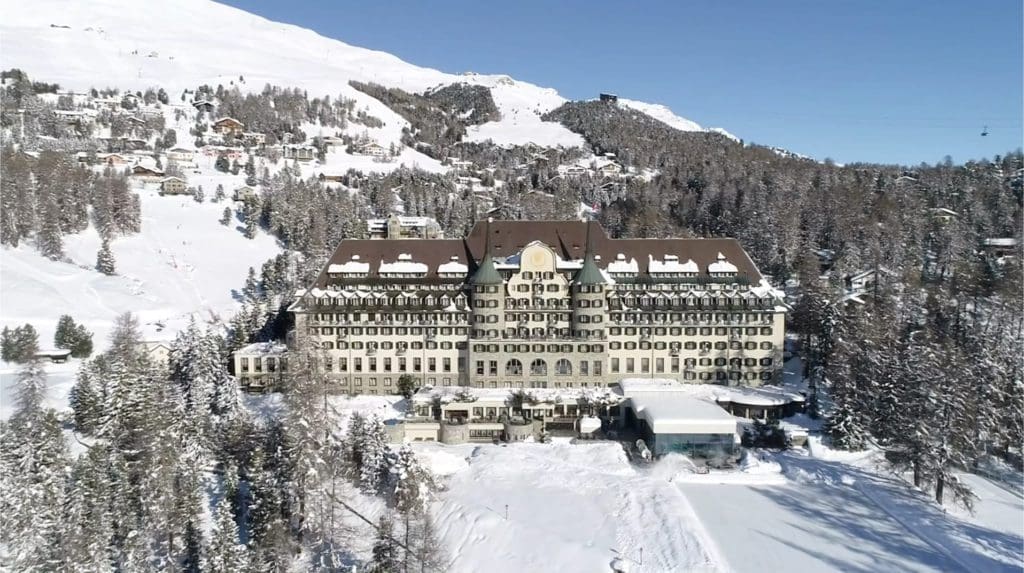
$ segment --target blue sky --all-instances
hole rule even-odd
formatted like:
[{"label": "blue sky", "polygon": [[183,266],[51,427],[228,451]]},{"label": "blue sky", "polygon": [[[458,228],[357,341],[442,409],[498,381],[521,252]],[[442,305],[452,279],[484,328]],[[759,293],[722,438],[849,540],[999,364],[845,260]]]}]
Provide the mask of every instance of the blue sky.
[{"label": "blue sky", "polygon": [[[555,89],[570,100],[592,98],[604,90],[630,98],[668,105],[675,113],[706,126],[720,126],[748,141],[783,147],[821,159],[830,157],[840,162],[867,161],[910,164],[939,162],[947,153],[957,162],[1004,153],[1022,146],[1022,67],[1022,4],[1021,0],[855,1],[675,1],[629,2],[528,0],[503,2],[471,0],[333,2],[325,0],[228,0],[230,4],[268,18],[300,25],[351,44],[390,52],[414,64],[454,72],[501,73]],[[990,135],[979,136],[986,124]]]}]

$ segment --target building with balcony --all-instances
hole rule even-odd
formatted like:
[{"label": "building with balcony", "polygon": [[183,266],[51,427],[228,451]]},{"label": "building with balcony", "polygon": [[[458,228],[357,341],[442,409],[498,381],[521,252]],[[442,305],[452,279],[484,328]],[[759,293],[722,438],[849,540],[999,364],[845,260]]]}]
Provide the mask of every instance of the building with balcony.
[{"label": "building with balcony", "polygon": [[324,371],[342,393],[391,394],[403,373],[415,377],[418,386],[523,389],[607,387],[624,378],[663,378],[688,383],[757,386],[776,379],[782,367],[785,307],[782,293],[768,285],[736,239],[613,239],[598,224],[577,221],[498,221],[477,223],[467,237],[458,239],[343,240],[310,288],[303,290],[292,308],[298,340],[322,350]]}]

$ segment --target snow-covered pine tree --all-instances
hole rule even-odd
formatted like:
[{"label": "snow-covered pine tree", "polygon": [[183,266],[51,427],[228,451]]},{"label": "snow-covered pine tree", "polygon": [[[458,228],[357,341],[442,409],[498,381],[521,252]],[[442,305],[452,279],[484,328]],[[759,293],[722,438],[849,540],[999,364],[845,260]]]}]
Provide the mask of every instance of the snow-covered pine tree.
[{"label": "snow-covered pine tree", "polygon": [[367,573],[395,573],[401,570],[400,548],[394,539],[394,526],[393,519],[390,515],[384,514],[379,518],[377,529],[377,536],[372,551],[372,559],[367,568]]},{"label": "snow-covered pine tree", "polygon": [[62,315],[59,319],[55,330],[54,339],[54,344],[56,348],[71,348],[74,342],[74,338],[76,333],[76,325],[73,319],[70,315]]},{"label": "snow-covered pine tree", "polygon": [[250,566],[246,549],[240,542],[238,530],[231,503],[228,499],[224,498],[217,503],[215,514],[214,525],[210,541],[203,556],[203,572],[208,573],[235,573],[247,571]]},{"label": "snow-covered pine tree", "polygon": [[346,450],[348,454],[348,462],[355,478],[358,479],[361,474],[363,462],[363,455],[365,436],[365,418],[362,413],[357,411],[352,414],[349,420],[346,437]]},{"label": "snow-covered pine tree", "polygon": [[60,538],[60,548],[63,560],[62,569],[69,570],[110,571],[113,556],[111,551],[114,541],[114,516],[111,511],[110,499],[114,496],[108,467],[110,454],[108,445],[98,441],[75,461],[66,490],[66,500],[62,517],[62,532]]},{"label": "snow-covered pine tree", "polygon": [[403,444],[395,454],[390,457],[389,479],[391,488],[390,493],[394,506],[400,513],[418,515],[424,511],[428,499],[430,488],[430,475],[420,464],[411,448],[408,444]]},{"label": "snow-covered pine tree", "polygon": [[16,571],[47,571],[60,569],[59,541],[61,529],[61,518],[69,460],[65,441],[56,412],[43,407],[46,389],[46,374],[39,360],[30,360],[18,374],[17,408],[9,420],[0,424],[0,541],[6,546],[10,559],[5,565]]},{"label": "snow-covered pine tree", "polygon": [[387,478],[388,470],[388,456],[389,452],[387,436],[383,421],[374,413],[365,418],[363,438],[359,446],[361,453],[362,463],[359,478],[360,488],[367,493],[378,493],[382,488]]},{"label": "snow-covered pine tree", "polygon": [[97,254],[96,270],[108,276],[116,274],[115,260],[108,241],[105,237],[102,241],[101,246]]},{"label": "snow-covered pine tree", "polygon": [[225,226],[229,225],[232,219],[232,211],[230,207],[225,207],[220,220],[218,221]]}]

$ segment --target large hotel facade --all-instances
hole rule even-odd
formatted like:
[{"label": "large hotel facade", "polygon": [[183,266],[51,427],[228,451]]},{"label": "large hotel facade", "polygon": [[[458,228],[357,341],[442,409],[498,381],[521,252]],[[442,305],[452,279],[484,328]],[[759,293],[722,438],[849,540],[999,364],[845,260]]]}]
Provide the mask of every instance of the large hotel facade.
[{"label": "large hotel facade", "polygon": [[575,221],[491,221],[478,223],[463,239],[343,240],[315,282],[292,306],[298,339],[321,350],[323,368],[341,393],[386,394],[395,393],[399,377],[408,373],[422,386],[519,389],[607,387],[625,378],[673,379],[685,383],[756,386],[777,379],[782,367],[785,307],[781,293],[770,287],[736,239],[612,239],[598,224]]}]

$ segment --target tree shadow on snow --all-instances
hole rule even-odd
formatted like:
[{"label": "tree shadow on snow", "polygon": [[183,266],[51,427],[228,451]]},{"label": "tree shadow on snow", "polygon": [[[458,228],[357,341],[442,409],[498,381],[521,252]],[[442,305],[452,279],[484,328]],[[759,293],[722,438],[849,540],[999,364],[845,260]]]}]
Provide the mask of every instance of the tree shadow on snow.
[{"label": "tree shadow on snow", "polygon": [[947,515],[928,498],[894,477],[881,476],[848,465],[789,454],[774,458],[782,465],[784,473],[796,482],[793,488],[752,488],[759,494],[803,519],[790,526],[820,540],[812,545],[821,545],[820,537],[830,544],[846,547],[852,557],[846,560],[838,554],[825,555],[795,538],[784,539],[770,532],[758,532],[844,571],[868,572],[903,570],[907,563],[917,563],[943,571],[958,570],[996,572],[1020,572],[1023,539],[1015,535],[997,531]]}]

